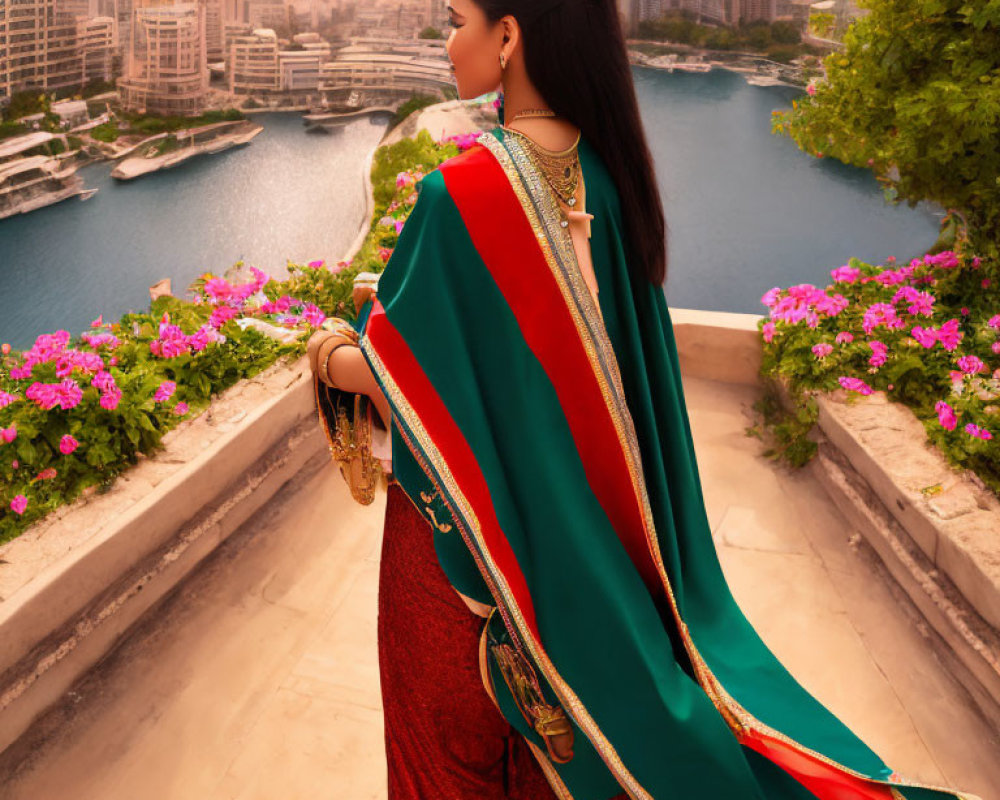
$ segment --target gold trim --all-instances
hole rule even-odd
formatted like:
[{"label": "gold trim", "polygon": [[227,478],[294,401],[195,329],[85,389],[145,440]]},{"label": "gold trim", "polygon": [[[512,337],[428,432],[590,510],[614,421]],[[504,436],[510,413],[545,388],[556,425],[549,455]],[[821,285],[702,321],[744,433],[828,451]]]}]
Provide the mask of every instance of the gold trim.
[{"label": "gold trim", "polygon": [[[418,416],[392,377],[367,334],[361,338],[361,347],[383,389],[402,422],[396,429],[441,496],[442,501],[448,508],[493,597],[497,600],[497,608],[516,646],[526,647],[534,662],[540,666],[563,707],[584,731],[601,757],[632,800],[654,800],[632,775],[580,700],[560,675],[531,632],[503,576],[483,542],[479,520],[434,442],[424,428]],[[435,474],[449,491],[443,492]],[[452,502],[462,510],[461,516],[452,506]],[[411,430],[416,443],[412,441],[407,429]],[[434,468],[429,467],[424,454]]]},{"label": "gold trim", "polygon": [[[558,225],[558,210],[554,193],[538,176],[538,168],[528,150],[515,139],[500,140],[491,132],[485,131],[476,140],[497,158],[522,206],[552,273],[565,299],[618,433],[636,495],[640,504],[647,541],[677,625],[701,686],[740,741],[748,729],[767,735],[860,779],[891,786],[890,781],[865,775],[799,743],[753,716],[726,691],[698,650],[686,624],[682,619],[662,558],[644,479],[636,432],[624,396],[618,364],[600,313],[580,270],[570,232]],[[891,783],[948,792],[963,800],[972,800],[976,797],[951,788],[921,783],[899,777]]]},{"label": "gold trim", "polygon": [[[573,797],[544,752],[512,727],[513,732],[521,737],[524,742],[529,746],[533,755],[538,762],[556,797],[560,800],[573,800]],[[481,677],[486,691],[498,711],[503,716],[496,696],[488,666],[487,657],[487,636],[490,622],[494,608],[484,624],[479,643],[479,661]]]},{"label": "gold trim", "polygon": [[540,766],[554,793],[559,800],[573,800],[573,796],[561,778],[556,769],[552,764],[547,754],[532,742],[522,736],[522,740],[527,744]]}]

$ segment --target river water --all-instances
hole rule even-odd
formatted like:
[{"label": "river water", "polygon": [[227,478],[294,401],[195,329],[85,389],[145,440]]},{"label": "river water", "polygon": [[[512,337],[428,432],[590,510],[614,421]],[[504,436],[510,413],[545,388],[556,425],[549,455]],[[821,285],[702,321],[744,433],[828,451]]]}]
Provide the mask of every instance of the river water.
[{"label": "river water", "polygon": [[[40,333],[65,328],[76,335],[100,313],[112,321],[127,311],[148,309],[150,284],[170,276],[174,294],[183,296],[190,281],[207,270],[219,275],[239,259],[279,275],[286,262],[341,259],[356,237],[364,214],[363,170],[387,123],[385,115],[359,120],[330,135],[306,134],[298,112],[254,116],[265,128],[248,146],[199,158],[129,183],[112,180],[108,162],[81,169],[86,185],[100,190],[85,203],[75,199],[0,222],[0,340],[23,349]],[[760,296],[771,286],[807,282],[826,284],[829,271],[853,256],[880,262],[890,255],[905,259],[924,251],[934,240],[938,223],[931,210],[887,206],[873,177],[868,172],[804,155],[791,140],[770,134],[770,110],[788,106],[798,90],[747,86],[739,75],[716,70],[707,74],[682,74],[635,67],[637,91],[658,174],[670,231],[667,295],[670,306],[761,313]]]}]

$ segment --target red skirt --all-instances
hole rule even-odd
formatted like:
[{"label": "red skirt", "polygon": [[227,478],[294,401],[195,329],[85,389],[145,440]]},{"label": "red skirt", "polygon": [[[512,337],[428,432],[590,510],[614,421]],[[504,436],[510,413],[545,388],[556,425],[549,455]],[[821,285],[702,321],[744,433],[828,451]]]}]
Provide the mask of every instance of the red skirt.
[{"label": "red skirt", "polygon": [[472,612],[450,584],[435,555],[432,529],[397,483],[389,484],[380,567],[378,611],[378,646],[385,729],[389,800],[553,800],[557,797],[524,739],[504,718],[484,688],[479,665],[479,643],[485,620]]}]

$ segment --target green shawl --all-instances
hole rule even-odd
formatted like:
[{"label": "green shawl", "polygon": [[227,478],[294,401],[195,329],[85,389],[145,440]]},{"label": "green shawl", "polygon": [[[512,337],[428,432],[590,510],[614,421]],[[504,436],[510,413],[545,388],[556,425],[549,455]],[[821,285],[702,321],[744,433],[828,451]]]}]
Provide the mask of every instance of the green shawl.
[{"label": "green shawl", "polygon": [[[362,320],[361,348],[392,408],[393,472],[428,521],[443,570],[458,591],[496,608],[484,629],[488,687],[504,715],[533,747],[557,797],[604,800],[624,791],[632,798],[710,798],[714,800],[954,798],[963,794],[902,779],[787,672],[744,617],[723,577],[706,515],[671,321],[662,288],[631,276],[617,187],[592,146],[583,138],[579,151],[592,221],[591,247],[603,324],[579,270],[568,231],[559,226],[557,205],[525,149],[499,126],[421,180],[418,198]],[[529,664],[529,677],[545,702],[563,710],[574,731],[574,756],[564,764],[553,760],[497,658],[505,647]]]}]

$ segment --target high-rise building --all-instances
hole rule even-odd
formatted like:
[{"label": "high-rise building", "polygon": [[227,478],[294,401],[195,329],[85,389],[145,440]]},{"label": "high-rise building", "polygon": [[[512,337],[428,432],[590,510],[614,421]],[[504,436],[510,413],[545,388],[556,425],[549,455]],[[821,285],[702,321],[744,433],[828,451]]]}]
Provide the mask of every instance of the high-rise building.
[{"label": "high-rise building", "polygon": [[288,12],[284,0],[243,0],[243,16],[242,21],[249,23],[253,29],[264,28],[284,27],[288,22]]},{"label": "high-rise building", "polygon": [[740,16],[739,21],[747,22],[757,20],[773,21],[777,15],[777,0],[740,0]]},{"label": "high-rise building", "polygon": [[83,63],[83,83],[98,79],[110,82],[113,78],[114,62],[114,55],[116,48],[116,26],[113,17],[97,17],[81,18],[77,20],[77,37]]},{"label": "high-rise building", "polygon": [[227,74],[230,92],[241,94],[248,94],[256,92],[272,92],[280,89],[280,73],[278,67],[278,56],[279,46],[277,36],[273,30],[259,27],[249,34],[236,36],[232,39],[227,60]]},{"label": "high-rise building", "polygon": [[205,7],[205,24],[206,56],[209,62],[220,62],[224,57],[223,23],[224,7],[223,0],[202,0]]},{"label": "high-rise building", "polygon": [[136,7],[133,13],[128,54],[124,64],[124,74],[117,82],[123,106],[129,109],[164,115],[197,115],[203,110],[209,84],[205,34],[205,6],[199,2],[186,2],[177,4]]},{"label": "high-rise building", "polygon": [[70,14],[57,11],[56,0],[21,0],[17,3],[4,0],[0,2],[0,98],[9,98],[13,93],[24,90],[52,90],[80,85],[83,81],[83,60],[78,46],[76,19]]}]

